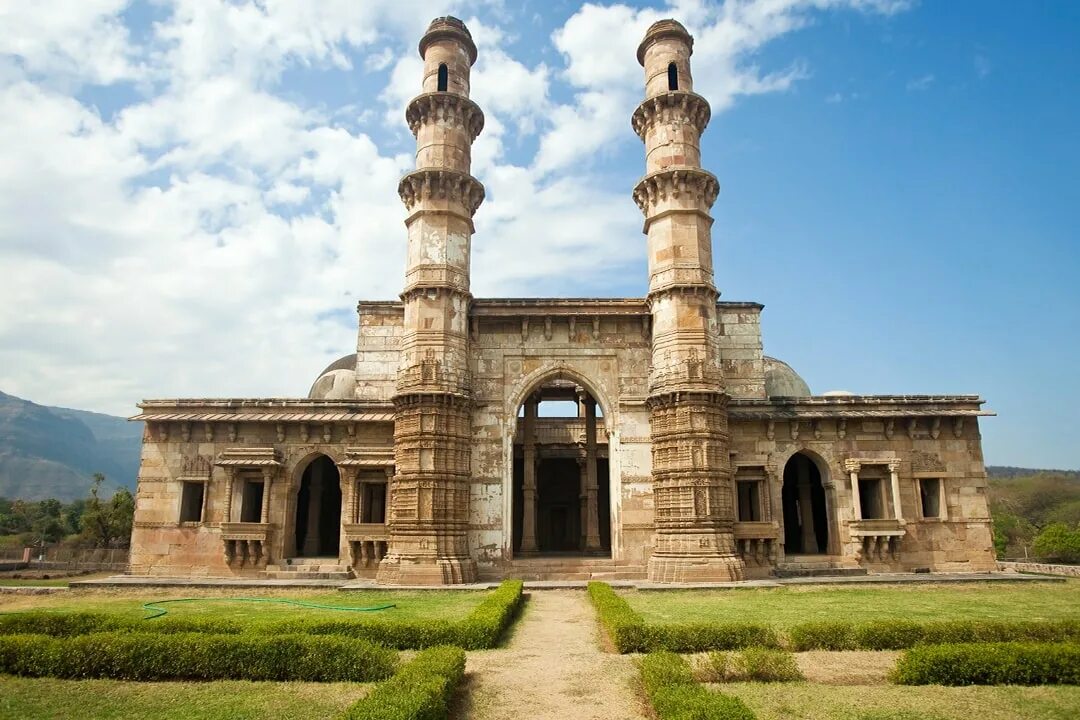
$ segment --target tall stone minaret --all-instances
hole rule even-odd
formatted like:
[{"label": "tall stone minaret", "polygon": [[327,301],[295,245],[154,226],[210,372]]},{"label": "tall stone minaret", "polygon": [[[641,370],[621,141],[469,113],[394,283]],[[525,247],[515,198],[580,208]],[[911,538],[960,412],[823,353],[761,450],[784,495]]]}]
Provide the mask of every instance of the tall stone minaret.
[{"label": "tall stone minaret", "polygon": [[470,175],[471,145],[484,125],[482,110],[469,99],[469,71],[478,54],[466,25],[454,17],[433,19],[418,47],[424,62],[423,92],[409,103],[405,117],[417,140],[416,170],[402,178],[398,191],[407,209],[408,247],[403,301],[405,329],[395,398],[395,475],[392,481],[389,549],[378,570],[378,582],[400,584],[450,584],[476,581],[476,563],[469,555],[466,537],[469,498],[471,389],[468,365],[468,313],[470,301],[470,249],[474,214],[484,198],[484,187]]},{"label": "tall stone minaret", "polygon": [[733,533],[734,515],[730,465],[727,402],[719,353],[717,307],[718,292],[713,283],[710,209],[720,190],[715,176],[700,167],[700,137],[711,116],[706,99],[694,93],[690,62],[694,41],[685,28],[675,20],[662,20],[650,26],[636,54],[645,71],[646,97],[633,114],[632,123],[646,148],[646,173],[634,189],[634,198],[644,214],[648,248],[649,290],[647,298],[652,317],[653,339],[649,395],[655,511],[655,546],[648,565],[649,580],[667,582],[741,579],[744,565],[736,552]]}]

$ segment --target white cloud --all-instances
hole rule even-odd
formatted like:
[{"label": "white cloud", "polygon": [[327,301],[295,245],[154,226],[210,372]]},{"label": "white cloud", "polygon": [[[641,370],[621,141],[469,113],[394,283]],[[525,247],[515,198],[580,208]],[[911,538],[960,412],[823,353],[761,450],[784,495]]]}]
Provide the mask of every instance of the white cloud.
[{"label": "white cloud", "polygon": [[[524,60],[512,15],[499,0],[323,0],[318,3],[283,1],[176,0],[156,6],[165,16],[151,28],[131,32],[123,0],[57,0],[51,3],[5,3],[0,16],[0,137],[11,138],[0,157],[0,264],[6,271],[0,290],[0,389],[41,401],[121,413],[146,396],[298,395],[332,356],[348,353],[355,343],[354,306],[358,298],[392,298],[401,287],[405,238],[396,181],[414,162],[402,110],[421,85],[416,41],[431,16],[477,12],[469,21],[481,54],[473,75],[473,94],[487,115],[486,128],[474,148],[474,170],[489,190],[476,221],[474,293],[594,293],[602,280],[566,274],[566,256],[581,266],[619,270],[641,260],[640,217],[627,192],[633,178],[606,175],[594,160],[635,139],[627,121],[642,92],[642,73],[633,52],[649,22],[675,13],[697,34],[696,84],[718,112],[742,95],[786,90],[809,72],[796,58],[775,68],[759,68],[757,50],[777,37],[806,25],[821,10],[896,11],[903,3],[867,0],[677,0],[662,10],[635,10],[622,5],[585,4],[552,37],[556,61]],[[290,68],[349,70],[359,76],[385,78],[386,88],[334,106],[306,100],[303,87],[282,85]],[[75,92],[81,87],[125,82],[140,93],[103,115]],[[356,128],[375,113],[385,117],[368,135]]]}]

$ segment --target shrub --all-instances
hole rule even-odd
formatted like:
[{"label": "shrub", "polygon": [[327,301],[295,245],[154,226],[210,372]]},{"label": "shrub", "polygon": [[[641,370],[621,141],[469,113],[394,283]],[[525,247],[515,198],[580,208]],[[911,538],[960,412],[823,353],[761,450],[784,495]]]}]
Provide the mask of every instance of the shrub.
[{"label": "shrub", "polygon": [[362,640],[329,637],[244,635],[217,635],[197,633],[151,634],[124,632],[109,632],[56,638],[43,635],[0,635],[0,673],[38,677],[79,678],[106,678],[126,680],[211,680],[218,679],[328,681],[373,681],[388,677],[397,666],[396,652]]},{"label": "shrub", "polygon": [[40,634],[63,637],[110,631],[162,634],[184,633],[285,635],[290,634],[327,635],[356,638],[398,649],[419,649],[441,645],[454,645],[470,649],[494,648],[505,629],[511,623],[522,600],[523,583],[519,580],[506,580],[464,619],[456,621],[438,619],[407,621],[372,619],[314,619],[302,617],[253,625],[216,617],[165,617],[160,619],[144,620],[106,613],[81,612],[53,613],[37,611],[0,616],[0,635],[21,634]]},{"label": "shrub", "polygon": [[893,682],[908,685],[936,684],[943,685],[1009,685],[1080,684],[1080,645],[1071,644],[1009,643],[980,643],[975,644],[949,644],[920,646],[905,652],[898,662],[891,676]]},{"label": "shrub", "polygon": [[629,604],[606,583],[592,582],[588,584],[589,595],[598,612],[601,621],[618,650],[623,653],[666,650],[674,652],[692,652],[731,649],[756,646],[779,647],[779,641],[775,631],[768,626],[745,623],[693,623],[649,624],[631,608]]},{"label": "shrub", "polygon": [[1050,524],[1035,537],[1032,548],[1034,554],[1038,559],[1052,562],[1073,563],[1080,563],[1080,528],[1071,528],[1064,523],[1057,522]]},{"label": "shrub", "polygon": [[788,629],[788,646],[794,651],[817,650],[895,650],[909,648],[921,644],[1024,641],[1060,642],[1080,639],[1080,622],[1073,620],[1051,621],[1017,621],[961,620],[919,622],[891,619],[859,624],[842,621],[817,621],[800,624]]},{"label": "shrub", "polygon": [[448,705],[454,690],[464,675],[465,663],[465,653],[458,647],[436,647],[421,652],[389,680],[378,685],[375,690],[348,708],[342,716],[342,720],[443,720],[448,717]]},{"label": "shrub", "polygon": [[766,648],[748,648],[739,652],[714,652],[709,655],[709,677],[721,682],[742,681],[775,682],[797,681],[805,679],[792,653],[786,651]]},{"label": "shrub", "polygon": [[671,652],[663,651],[649,654],[642,658],[640,666],[643,685],[659,720],[753,720],[755,716],[738,698],[709,690],[696,683],[689,665],[684,658]]}]

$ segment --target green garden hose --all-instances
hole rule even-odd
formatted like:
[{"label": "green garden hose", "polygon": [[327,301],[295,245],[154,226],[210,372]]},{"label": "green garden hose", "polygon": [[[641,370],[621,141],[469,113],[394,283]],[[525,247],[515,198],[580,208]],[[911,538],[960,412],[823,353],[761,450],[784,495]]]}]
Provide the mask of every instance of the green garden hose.
[{"label": "green garden hose", "polygon": [[142,605],[142,609],[153,614],[146,616],[142,620],[151,620],[165,615],[170,611],[160,606],[170,603],[211,602],[222,602],[227,601],[257,603],[271,603],[292,605],[305,608],[354,612],[374,612],[394,608],[397,604],[386,604],[367,607],[350,607],[325,605],[295,600],[262,598],[182,598],[147,602]]}]

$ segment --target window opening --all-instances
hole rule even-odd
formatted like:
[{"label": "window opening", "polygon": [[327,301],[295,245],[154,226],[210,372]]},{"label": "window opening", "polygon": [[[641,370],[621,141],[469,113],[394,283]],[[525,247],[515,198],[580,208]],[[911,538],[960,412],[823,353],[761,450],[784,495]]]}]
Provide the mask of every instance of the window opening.
[{"label": "window opening", "polygon": [[437,90],[443,92],[447,91],[448,87],[448,70],[447,65],[444,63],[439,65],[438,71]]},{"label": "window opening", "polygon": [[923,518],[937,518],[941,516],[941,505],[940,501],[941,479],[921,479],[919,483],[922,514]]},{"label": "window opening", "polygon": [[185,481],[182,486],[180,516],[180,522],[202,522],[202,512],[205,487],[204,483],[198,482]]},{"label": "window opening", "polygon": [[679,88],[678,73],[677,65],[673,62],[668,65],[668,85],[670,91],[677,91]]}]

